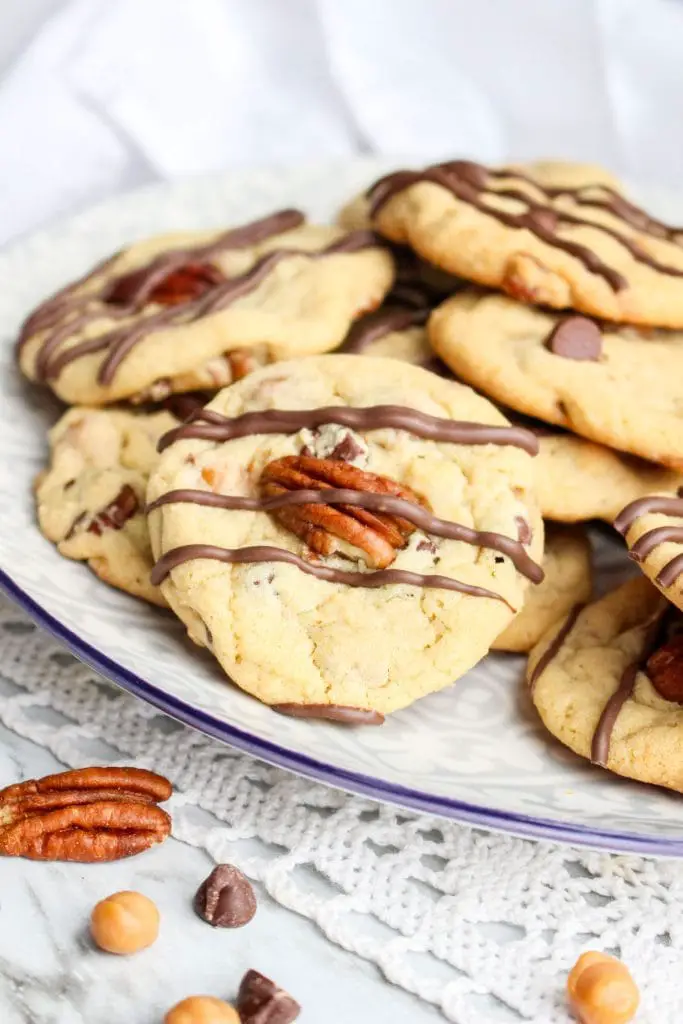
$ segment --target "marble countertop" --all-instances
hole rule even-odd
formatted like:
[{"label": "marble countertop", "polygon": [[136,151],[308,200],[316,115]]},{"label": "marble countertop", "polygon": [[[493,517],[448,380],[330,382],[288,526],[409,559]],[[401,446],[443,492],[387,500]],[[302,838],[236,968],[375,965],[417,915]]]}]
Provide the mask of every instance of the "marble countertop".
[{"label": "marble countertop", "polygon": [[[190,908],[193,894],[212,866],[204,853],[170,839],[164,845],[132,859],[104,865],[48,864],[0,857],[0,1023],[5,1024],[160,1024],[167,1009],[189,994],[212,994],[231,1000],[244,972],[252,967],[273,978],[302,1003],[301,1024],[366,1024],[389,1021],[393,1024],[426,1024],[444,1019],[437,1011],[385,982],[374,967],[328,943],[312,923],[280,907],[258,888],[259,910],[250,925],[237,931],[213,929],[198,919]],[[152,948],[128,959],[109,955],[94,948],[87,931],[90,912],[97,900],[122,889],[139,890],[155,900],[163,918],[159,940]],[[48,752],[0,727],[0,786],[26,778],[44,775],[62,768]]]}]

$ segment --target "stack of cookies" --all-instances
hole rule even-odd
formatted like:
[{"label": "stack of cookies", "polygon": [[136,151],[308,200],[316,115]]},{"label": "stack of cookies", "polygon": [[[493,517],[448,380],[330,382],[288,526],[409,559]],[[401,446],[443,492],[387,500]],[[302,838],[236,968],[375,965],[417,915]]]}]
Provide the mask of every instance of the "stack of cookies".
[{"label": "stack of cookies", "polygon": [[[494,649],[530,653],[528,677],[534,702],[547,729],[576,752],[619,773],[682,790],[683,651],[672,610],[683,598],[683,405],[679,409],[676,379],[683,345],[683,232],[654,219],[626,198],[619,183],[600,168],[552,163],[497,169],[458,161],[386,176],[341,211],[338,228],[308,224],[298,211],[286,210],[221,232],[157,237],[115,255],[41,305],[25,322],[19,344],[19,365],[30,379],[48,386],[71,407],[50,433],[51,463],[36,485],[40,528],[69,557],[85,560],[104,580],[177,613],[195,642],[210,649],[231,681],[281,713],[369,725],[456,680]],[[583,524],[594,518],[614,524],[646,574],[592,604],[590,544]]]}]

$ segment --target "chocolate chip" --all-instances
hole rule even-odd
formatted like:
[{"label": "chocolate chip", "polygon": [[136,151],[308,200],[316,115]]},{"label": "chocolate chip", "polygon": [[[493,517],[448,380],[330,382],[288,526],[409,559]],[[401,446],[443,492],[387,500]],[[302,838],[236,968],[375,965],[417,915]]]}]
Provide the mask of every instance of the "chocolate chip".
[{"label": "chocolate chip", "polygon": [[236,1006],[242,1024],[289,1024],[298,1018],[301,1007],[288,993],[278,987],[269,979],[255,970],[249,970],[244,976],[240,985]]},{"label": "chocolate chip", "polygon": [[416,550],[421,551],[428,551],[431,553],[435,553],[437,549],[435,544],[430,538],[426,538],[419,541]]},{"label": "chocolate chip", "polygon": [[203,920],[215,927],[236,928],[244,926],[254,917],[257,907],[254,891],[249,881],[235,866],[223,864],[216,867],[198,889],[194,899],[194,910]]},{"label": "chocolate chip", "polygon": [[515,519],[518,529],[518,539],[520,543],[527,545],[533,540],[533,533],[529,523],[521,516],[516,516]]},{"label": "chocolate chip", "polygon": [[363,454],[363,448],[355,440],[351,434],[347,434],[335,447],[330,453],[329,458],[338,461],[351,461],[358,456]]},{"label": "chocolate chip", "polygon": [[582,361],[598,361],[602,351],[602,335],[598,326],[590,319],[580,316],[570,316],[560,320],[552,330],[545,343],[546,348],[554,354],[566,358]]},{"label": "chocolate chip", "polygon": [[312,457],[313,453],[312,449],[307,445],[305,445],[301,448],[300,455],[307,457]]}]

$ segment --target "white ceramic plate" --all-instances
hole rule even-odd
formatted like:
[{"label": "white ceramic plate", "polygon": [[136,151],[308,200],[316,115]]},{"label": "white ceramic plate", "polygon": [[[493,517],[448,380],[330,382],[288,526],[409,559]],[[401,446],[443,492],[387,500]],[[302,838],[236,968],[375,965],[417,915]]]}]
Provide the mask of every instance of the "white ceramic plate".
[{"label": "white ceramic plate", "polygon": [[[342,201],[390,167],[372,160],[300,170],[227,175],[152,187],[115,199],[21,242],[0,256],[0,585],[38,621],[105,676],[173,716],[229,744],[312,778],[391,802],[499,830],[614,849],[683,856],[683,804],[678,796],[620,779],[575,757],[543,732],[522,684],[523,658],[493,655],[452,688],[388,718],[383,728],[349,728],[281,717],[227,683],[210,656],[192,646],[173,617],[106,587],[82,565],[63,559],[35,526],[31,483],[45,459],[45,429],[57,416],[57,407],[45,392],[24,385],[13,363],[13,343],[20,320],[33,305],[108,253],[140,236],[161,230],[240,223],[282,206],[299,206],[317,218],[328,218]],[[622,548],[601,534],[598,542],[603,584],[629,569]],[[683,221],[683,200],[648,196],[656,212]]]}]

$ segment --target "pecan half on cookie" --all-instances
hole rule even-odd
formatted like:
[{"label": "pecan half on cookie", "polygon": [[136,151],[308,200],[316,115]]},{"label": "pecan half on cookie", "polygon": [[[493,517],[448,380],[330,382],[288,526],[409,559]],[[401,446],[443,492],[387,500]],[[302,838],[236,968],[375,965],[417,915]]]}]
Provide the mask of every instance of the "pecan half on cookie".
[{"label": "pecan half on cookie", "polygon": [[109,861],[137,854],[166,839],[170,833],[171,819],[157,804],[168,799],[172,792],[171,784],[162,776],[137,768],[92,767],[62,773],[10,786],[0,791],[0,855],[25,857],[30,859],[86,862]]},{"label": "pecan half on cookie", "polygon": [[[412,523],[394,515],[372,511],[350,504],[327,505],[321,502],[279,508],[271,512],[280,523],[305,541],[312,550],[323,556],[342,555],[360,556],[372,568],[384,568],[394,561],[397,550],[405,547],[408,538],[415,528]],[[308,490],[346,489],[393,496],[424,506],[424,501],[410,489],[380,475],[364,471],[341,461],[301,455],[279,458],[267,464],[261,475],[261,492],[264,497],[275,497],[287,491]]]}]

